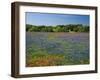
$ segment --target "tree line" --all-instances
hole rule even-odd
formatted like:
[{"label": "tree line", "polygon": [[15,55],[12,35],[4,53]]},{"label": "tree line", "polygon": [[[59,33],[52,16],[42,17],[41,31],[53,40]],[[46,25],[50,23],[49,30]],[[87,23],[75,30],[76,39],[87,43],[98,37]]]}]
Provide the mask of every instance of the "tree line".
[{"label": "tree line", "polygon": [[26,24],[26,31],[29,32],[89,32],[89,26],[85,26],[81,24],[74,24],[62,25],[50,26],[42,25],[38,26],[34,25]]}]

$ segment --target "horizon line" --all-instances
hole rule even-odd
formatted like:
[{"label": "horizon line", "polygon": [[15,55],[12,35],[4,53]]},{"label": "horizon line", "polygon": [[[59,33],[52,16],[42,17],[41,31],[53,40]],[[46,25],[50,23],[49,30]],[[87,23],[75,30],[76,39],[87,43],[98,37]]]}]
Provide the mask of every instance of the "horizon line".
[{"label": "horizon line", "polygon": [[30,24],[26,24],[26,25],[30,25],[39,26],[53,26],[64,25],[79,25],[88,26],[90,25],[82,24],[63,24],[51,25],[47,25],[43,24],[39,25]]}]

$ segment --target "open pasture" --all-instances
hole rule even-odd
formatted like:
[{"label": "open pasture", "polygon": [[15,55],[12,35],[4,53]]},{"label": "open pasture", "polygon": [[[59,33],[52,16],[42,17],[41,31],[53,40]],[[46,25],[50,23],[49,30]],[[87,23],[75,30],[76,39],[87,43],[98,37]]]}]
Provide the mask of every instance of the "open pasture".
[{"label": "open pasture", "polygon": [[89,64],[89,33],[87,32],[88,33],[74,32],[26,32],[26,67],[34,67],[38,66],[36,67],[43,66],[53,66],[70,65],[76,65],[85,64]]}]

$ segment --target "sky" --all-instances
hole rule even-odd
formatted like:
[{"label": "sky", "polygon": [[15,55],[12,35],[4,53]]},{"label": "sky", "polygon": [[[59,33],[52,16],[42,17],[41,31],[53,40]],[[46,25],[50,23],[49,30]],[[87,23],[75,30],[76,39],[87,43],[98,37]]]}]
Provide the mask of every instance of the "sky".
[{"label": "sky", "polygon": [[60,25],[75,24],[81,24],[89,26],[89,15],[82,15],[68,14],[56,14],[52,13],[54,14],[46,13],[38,13],[30,12],[26,12],[25,16],[26,22],[26,24],[37,25],[45,25],[49,26]]}]

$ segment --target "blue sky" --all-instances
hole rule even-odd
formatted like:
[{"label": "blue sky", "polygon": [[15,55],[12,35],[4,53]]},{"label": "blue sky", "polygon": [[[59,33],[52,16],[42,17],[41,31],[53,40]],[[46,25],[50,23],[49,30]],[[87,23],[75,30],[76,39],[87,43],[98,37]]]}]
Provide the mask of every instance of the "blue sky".
[{"label": "blue sky", "polygon": [[26,12],[26,17],[25,15],[26,19],[26,24],[39,25],[48,25],[46,26],[54,25],[52,26],[56,25],[60,25],[73,24],[78,24],[89,25],[89,15],[75,15],[71,14],[73,15],[69,14],[57,14],[43,13],[38,13]]}]

